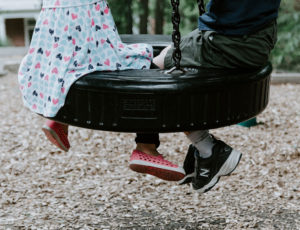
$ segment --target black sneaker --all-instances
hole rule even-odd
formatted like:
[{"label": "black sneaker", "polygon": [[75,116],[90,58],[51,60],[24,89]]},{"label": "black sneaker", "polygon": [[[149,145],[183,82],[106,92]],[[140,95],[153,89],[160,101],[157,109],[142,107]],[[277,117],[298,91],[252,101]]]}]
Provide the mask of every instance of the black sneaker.
[{"label": "black sneaker", "polygon": [[179,186],[180,185],[187,184],[192,182],[192,178],[194,177],[195,173],[195,153],[198,150],[192,145],[190,145],[186,156],[184,161],[183,168],[185,172],[185,176],[182,180],[178,181]]},{"label": "black sneaker", "polygon": [[242,154],[239,152],[233,149],[229,146],[223,142],[219,140],[217,140],[213,137],[215,140],[215,144],[212,150],[212,156],[208,158],[201,158],[198,151],[195,155],[195,175],[193,178],[192,183],[193,189],[200,193],[204,193],[208,191],[216,185],[219,180],[221,176],[226,176],[233,172],[237,166],[241,158]]}]

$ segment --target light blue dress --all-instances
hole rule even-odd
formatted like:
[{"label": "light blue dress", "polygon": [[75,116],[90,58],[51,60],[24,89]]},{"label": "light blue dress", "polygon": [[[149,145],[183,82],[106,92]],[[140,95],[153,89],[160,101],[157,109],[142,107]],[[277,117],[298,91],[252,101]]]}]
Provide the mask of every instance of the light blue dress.
[{"label": "light blue dress", "polygon": [[36,25],[30,47],[28,53],[24,58],[20,67],[18,77],[23,98],[24,104],[33,111],[46,117],[54,117],[64,104],[67,93],[74,82],[79,78],[89,73],[96,71],[108,71],[149,68],[153,55],[153,51],[151,46],[146,44],[135,44],[127,45],[121,42],[109,6],[105,0],[43,0],[43,7]]}]

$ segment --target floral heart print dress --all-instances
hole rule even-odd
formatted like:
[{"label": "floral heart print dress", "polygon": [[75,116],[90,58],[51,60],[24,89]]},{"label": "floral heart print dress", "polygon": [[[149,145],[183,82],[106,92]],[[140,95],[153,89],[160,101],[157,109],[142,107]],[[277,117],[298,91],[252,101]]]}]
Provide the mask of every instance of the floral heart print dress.
[{"label": "floral heart print dress", "polygon": [[89,73],[96,71],[108,71],[149,68],[152,60],[153,53],[152,46],[145,44],[135,44],[127,45],[122,42],[118,34],[109,6],[105,0],[44,0],[42,9],[36,25],[30,47],[28,53],[24,58],[20,67],[18,77],[23,98],[24,104],[33,111],[46,117],[54,117],[64,104],[66,96],[73,83],[81,77]]}]

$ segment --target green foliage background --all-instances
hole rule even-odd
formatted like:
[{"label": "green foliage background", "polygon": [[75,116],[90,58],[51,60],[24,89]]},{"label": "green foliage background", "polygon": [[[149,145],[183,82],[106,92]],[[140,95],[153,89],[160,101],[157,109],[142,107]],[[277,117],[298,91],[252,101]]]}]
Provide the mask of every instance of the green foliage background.
[{"label": "green foliage background", "polygon": [[278,69],[282,69],[290,71],[296,71],[300,72],[300,1],[294,0],[282,0],[280,12],[279,13],[279,17],[277,21],[278,25],[278,40],[275,48],[272,53],[271,59],[274,67]]}]

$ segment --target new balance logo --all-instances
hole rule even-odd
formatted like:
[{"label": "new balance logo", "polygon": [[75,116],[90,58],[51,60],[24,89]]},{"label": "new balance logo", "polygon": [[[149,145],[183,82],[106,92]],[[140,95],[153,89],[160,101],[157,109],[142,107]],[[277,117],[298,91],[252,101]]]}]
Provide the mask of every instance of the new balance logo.
[{"label": "new balance logo", "polygon": [[209,172],[211,172],[207,169],[201,168],[199,174],[200,176],[205,177],[209,177]]}]

